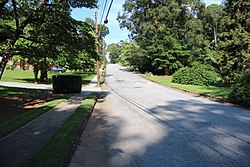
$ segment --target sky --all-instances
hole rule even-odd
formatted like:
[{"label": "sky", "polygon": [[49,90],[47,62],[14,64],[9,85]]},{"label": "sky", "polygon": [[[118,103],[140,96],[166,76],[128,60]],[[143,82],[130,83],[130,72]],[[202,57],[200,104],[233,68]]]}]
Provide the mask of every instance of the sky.
[{"label": "sky", "polygon": [[[129,31],[125,29],[120,29],[120,27],[118,22],[116,19],[119,11],[122,12],[122,5],[124,4],[125,0],[113,0],[113,3],[110,10],[108,17],[108,22],[106,25],[109,29],[109,33],[105,38],[105,40],[108,45],[112,43],[117,43],[121,40],[128,40],[128,37]],[[71,16],[77,20],[85,21],[84,20],[89,17],[94,20],[95,20],[94,13],[94,9],[88,9],[85,8],[81,9],[73,9]],[[98,23],[100,23],[101,18],[105,4],[105,2],[106,0],[99,0],[98,3]],[[207,4],[208,5],[215,3],[215,4],[219,4],[223,1],[221,0],[200,0]],[[101,25],[103,22],[106,16],[111,0],[107,0],[106,8],[106,10],[104,10],[104,14]]]}]

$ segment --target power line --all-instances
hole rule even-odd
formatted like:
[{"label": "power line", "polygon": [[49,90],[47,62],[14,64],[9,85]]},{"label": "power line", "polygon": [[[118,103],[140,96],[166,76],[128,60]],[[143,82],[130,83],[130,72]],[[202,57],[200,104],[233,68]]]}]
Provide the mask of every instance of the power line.
[{"label": "power line", "polygon": [[111,0],[111,2],[107,13],[106,17],[104,21],[104,24],[108,23],[108,19],[107,19],[112,5],[113,1],[114,0]]},{"label": "power line", "polygon": [[101,19],[99,24],[103,23],[102,22],[102,21],[105,11],[107,3],[107,0],[105,0],[105,2],[102,14]]}]

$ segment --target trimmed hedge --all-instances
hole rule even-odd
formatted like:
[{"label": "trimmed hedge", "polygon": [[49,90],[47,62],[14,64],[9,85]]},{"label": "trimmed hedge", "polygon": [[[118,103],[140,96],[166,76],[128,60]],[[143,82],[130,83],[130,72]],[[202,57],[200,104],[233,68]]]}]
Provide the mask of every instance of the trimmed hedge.
[{"label": "trimmed hedge", "polygon": [[231,86],[232,90],[232,91],[229,96],[231,100],[232,100],[240,104],[247,105],[245,106],[250,106],[250,71],[241,76],[238,81]]},{"label": "trimmed hedge", "polygon": [[185,67],[181,68],[177,71],[174,73],[172,82],[181,84],[194,85],[212,85],[216,83],[217,79],[217,75],[213,68],[209,66],[198,63],[196,63],[191,67]]},{"label": "trimmed hedge", "polygon": [[81,92],[82,82],[82,77],[77,75],[53,75],[52,78],[53,88],[53,92],[56,93],[63,93],[61,94],[70,93],[79,93]]}]

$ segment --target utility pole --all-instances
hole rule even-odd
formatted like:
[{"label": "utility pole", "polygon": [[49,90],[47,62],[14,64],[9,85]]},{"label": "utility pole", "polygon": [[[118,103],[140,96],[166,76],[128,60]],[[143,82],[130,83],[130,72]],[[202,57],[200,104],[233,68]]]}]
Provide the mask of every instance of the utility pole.
[{"label": "utility pole", "polygon": [[107,61],[106,60],[105,54],[106,56],[106,46],[104,38],[103,40],[103,63],[105,66]]},{"label": "utility pole", "polygon": [[[95,13],[96,27],[96,52],[98,56],[99,52],[98,39],[98,21],[97,16],[98,18],[97,13],[97,8],[95,8]],[[99,61],[97,56],[96,62],[96,66],[97,80],[97,86],[101,85],[100,84],[100,80],[99,65]]]}]

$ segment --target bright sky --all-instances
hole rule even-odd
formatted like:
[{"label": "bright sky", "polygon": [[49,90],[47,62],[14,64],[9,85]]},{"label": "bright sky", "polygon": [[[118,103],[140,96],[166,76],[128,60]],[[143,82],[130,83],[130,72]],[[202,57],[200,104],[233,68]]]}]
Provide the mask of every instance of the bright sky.
[{"label": "bright sky", "polygon": [[[124,4],[125,0],[113,0],[113,4],[112,4],[110,12],[108,16],[108,22],[106,25],[109,29],[109,33],[105,38],[105,40],[108,45],[112,43],[117,43],[121,40],[127,40],[128,38],[129,31],[128,31],[125,29],[120,29],[118,21],[116,19],[119,11],[122,11],[122,5]],[[94,9],[86,9],[82,8],[84,9],[74,9],[72,12],[72,17],[78,20],[82,20],[83,21],[88,17],[93,19],[94,20],[95,20],[94,13]],[[100,23],[100,20],[103,12],[104,6],[106,0],[99,0],[98,5],[99,5],[98,14],[98,23]],[[201,0],[208,5],[209,5],[214,3],[219,4],[223,1],[221,0]],[[111,0],[107,0],[106,8],[102,21],[102,25],[106,16]]]}]

